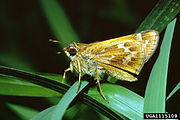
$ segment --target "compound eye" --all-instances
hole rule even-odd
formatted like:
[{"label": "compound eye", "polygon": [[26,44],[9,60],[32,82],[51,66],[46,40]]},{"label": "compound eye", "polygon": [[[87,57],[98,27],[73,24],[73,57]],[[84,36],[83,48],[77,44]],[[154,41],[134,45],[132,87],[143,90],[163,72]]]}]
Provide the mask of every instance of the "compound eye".
[{"label": "compound eye", "polygon": [[77,53],[76,49],[72,48],[69,48],[68,52],[69,52],[71,56],[72,56],[76,55],[76,51]]}]

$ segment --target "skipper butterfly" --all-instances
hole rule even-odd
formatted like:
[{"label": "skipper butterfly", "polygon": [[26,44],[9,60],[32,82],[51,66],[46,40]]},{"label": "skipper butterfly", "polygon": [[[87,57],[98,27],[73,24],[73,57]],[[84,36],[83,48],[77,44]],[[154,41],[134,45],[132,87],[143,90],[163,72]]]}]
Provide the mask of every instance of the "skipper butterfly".
[{"label": "skipper butterfly", "polygon": [[[131,74],[136,74],[137,76],[140,72],[143,66],[149,59],[153,54],[157,47],[159,39],[159,35],[157,31],[152,30],[148,30],[146,31],[142,31],[142,32],[129,35],[117,38],[107,40],[99,42],[89,43],[91,44],[77,43],[77,44],[74,42],[67,47],[64,48],[64,51],[69,58],[71,59],[70,66],[69,68],[64,71],[63,80],[64,80],[66,72],[69,71],[73,71],[73,68],[79,75],[79,83],[78,92],[79,90],[80,84],[82,72],[83,72],[92,76],[96,79],[99,87],[100,93],[104,99],[108,102],[103,93],[100,84],[100,76],[104,73],[105,73],[119,80],[130,81],[130,82],[135,81],[138,79]],[[51,41],[56,42],[58,41],[55,41],[51,40]]]}]

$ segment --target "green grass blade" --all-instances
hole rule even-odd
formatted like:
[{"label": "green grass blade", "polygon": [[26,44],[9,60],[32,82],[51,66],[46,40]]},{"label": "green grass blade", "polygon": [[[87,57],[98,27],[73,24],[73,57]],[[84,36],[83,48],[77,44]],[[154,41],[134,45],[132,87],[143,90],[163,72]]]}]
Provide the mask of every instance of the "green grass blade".
[{"label": "green grass blade", "polygon": [[88,84],[88,82],[86,81],[82,81],[81,84],[78,94],[77,91],[79,82],[77,82],[79,81],[75,82],[65,94],[58,104],[53,112],[52,117],[51,115],[51,120],[60,120],[62,119],[64,114],[66,110],[70,104],[75,98]]},{"label": "green grass blade", "polygon": [[180,11],[180,0],[160,0],[149,14],[141,24],[139,27],[136,32],[140,32],[140,31],[152,29],[157,31],[160,32],[168,25],[166,24],[169,24],[172,20]]},{"label": "green grass blade", "polygon": [[66,85],[56,81],[48,78],[46,76],[46,78],[36,74],[29,73],[15,69],[7,67],[0,66],[0,74],[8,76],[12,77],[11,76],[21,79],[19,80],[22,80],[27,81],[41,86],[54,90],[61,93],[65,93],[69,87]]},{"label": "green grass blade", "polygon": [[180,81],[176,86],[171,92],[168,96],[166,100],[167,100],[173,95],[180,89]]},{"label": "green grass blade", "polygon": [[0,95],[4,95],[19,96],[23,96],[40,97],[55,97],[63,95],[59,93],[50,89],[48,89],[44,87],[27,82],[18,80],[17,78],[9,77],[2,77],[1,75],[0,80]]},{"label": "green grass blade", "polygon": [[[36,71],[34,67],[33,69],[33,66],[27,61],[26,60],[23,56],[22,53],[23,52],[17,49],[13,49],[12,50],[4,52],[0,51],[0,63],[4,63],[2,64],[4,65],[15,68],[27,71],[31,71],[32,72]],[[12,46],[14,47],[16,48],[16,46]]]},{"label": "green grass blade", "polygon": [[99,102],[102,103],[109,108],[114,111],[115,111],[122,117],[124,116],[130,119],[134,119],[139,120],[143,119],[143,109],[144,99],[142,97],[135,93],[129,90],[128,89],[118,85],[107,84],[103,84],[101,85],[104,95],[105,93],[106,98],[108,99],[109,103],[108,103],[101,97],[99,91],[98,93],[97,88],[90,89],[88,93],[89,97],[90,96]]},{"label": "green grass blade", "polygon": [[80,92],[81,90],[82,92],[82,89],[86,87],[88,83],[87,81],[82,81],[80,91],[79,89],[79,93],[76,93],[78,86],[78,82],[74,83],[71,87],[66,93],[61,100],[58,105],[51,107],[39,113],[39,114],[32,118],[32,120],[50,120],[50,119],[54,120],[58,120],[62,119],[63,116],[66,110],[72,101]]},{"label": "green grass blade", "polygon": [[50,120],[50,118],[54,109],[55,109],[57,105],[55,105],[53,106],[48,108],[42,111],[31,119],[32,120]]},{"label": "green grass blade", "polygon": [[58,40],[59,40],[65,43],[70,43],[74,41],[77,42],[79,42],[79,39],[72,27],[72,26],[67,17],[65,13],[64,12],[63,8],[61,7],[60,2],[58,2],[55,0],[40,0],[40,2],[42,6],[43,10],[45,14],[51,28]]},{"label": "green grass blade", "polygon": [[[43,77],[35,74],[29,73],[15,69],[10,68],[6,67],[0,66],[0,74],[8,76],[12,76],[18,78],[19,80],[23,80],[34,83],[35,84],[48,88],[61,93],[64,94],[69,88],[70,87],[66,85],[53,80],[52,79]],[[83,101],[83,103],[100,112],[104,115],[111,119],[119,120],[120,118],[115,112],[111,110],[107,107],[100,103],[83,93],[80,93],[82,97]]]},{"label": "green grass blade", "polygon": [[148,81],[145,93],[144,104],[144,108],[143,112],[146,113],[165,113],[165,107],[166,89],[167,79],[168,67],[170,51],[172,39],[173,34],[175,25],[176,19],[175,19],[168,25],[164,36],[162,44],[160,48],[160,53],[151,72],[151,74]]},{"label": "green grass blade", "polygon": [[[95,110],[99,111],[101,113],[107,117],[107,118],[115,120],[121,120],[121,118],[111,110],[109,109],[105,106],[93,99],[85,94],[81,93],[79,94],[83,94],[84,97],[82,98],[83,100],[82,102],[89,106]],[[41,119],[46,120],[50,120],[50,119],[52,115],[52,111],[53,112],[57,105],[56,105],[54,106],[53,106],[42,111],[37,115],[32,118],[31,120],[39,120]],[[125,117],[124,119],[126,119]]]},{"label": "green grass blade", "polygon": [[12,110],[23,120],[30,120],[28,119],[33,118],[31,117],[39,113],[39,111],[33,109],[28,107],[18,105],[14,104],[7,103],[7,105],[10,109],[11,107],[11,111]]}]

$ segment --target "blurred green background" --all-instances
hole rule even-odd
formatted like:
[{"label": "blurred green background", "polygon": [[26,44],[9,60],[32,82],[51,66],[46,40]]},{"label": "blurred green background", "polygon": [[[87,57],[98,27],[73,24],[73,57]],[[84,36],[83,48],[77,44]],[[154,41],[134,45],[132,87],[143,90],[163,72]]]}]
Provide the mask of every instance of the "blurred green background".
[{"label": "blurred green background", "polygon": [[[55,54],[58,51],[63,51],[59,48],[58,44],[49,42],[48,39],[57,39],[50,27],[42,9],[41,3],[37,1],[26,1],[20,0],[16,1],[8,0],[1,0],[0,5],[0,65],[16,68],[27,71],[32,71],[46,73],[51,73],[62,74],[65,69],[69,66],[69,63],[64,55],[64,53],[60,55]],[[77,35],[83,43],[90,43],[96,41],[100,41],[134,33],[140,24],[156,4],[158,0],[145,1],[123,0],[60,0],[57,2],[61,5]],[[168,95],[179,81],[178,73],[179,73],[180,60],[179,53],[180,49],[179,44],[180,34],[177,33],[180,31],[180,23],[178,17],[174,35],[174,40],[173,40],[170,58],[168,78],[167,89],[167,93]],[[42,102],[42,98],[14,97],[0,95],[0,116],[11,113],[14,117],[16,115],[9,109],[5,107],[4,102],[9,102],[18,104],[23,104],[39,110],[43,110],[51,105],[45,101]],[[155,54],[145,66],[138,77],[139,81],[134,83],[120,82],[118,84],[131,87],[137,89],[137,93],[143,96],[147,81],[153,65],[158,55],[159,47]],[[177,98],[179,98],[177,92],[167,103],[167,107],[170,112],[176,112],[179,110],[175,103],[179,102]],[[76,79],[76,77],[70,73],[66,74]],[[73,40],[62,40],[68,43]],[[163,36],[164,31],[159,35]]]}]

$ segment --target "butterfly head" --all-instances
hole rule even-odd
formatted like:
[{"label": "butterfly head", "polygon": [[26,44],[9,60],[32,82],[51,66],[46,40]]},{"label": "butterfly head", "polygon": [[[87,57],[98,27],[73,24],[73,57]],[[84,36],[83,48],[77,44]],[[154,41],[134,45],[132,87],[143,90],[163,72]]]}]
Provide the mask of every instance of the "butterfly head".
[{"label": "butterfly head", "polygon": [[71,58],[71,60],[73,60],[77,54],[78,48],[77,44],[74,42],[73,43],[69,45],[69,46],[64,48],[64,51],[67,56]]}]

